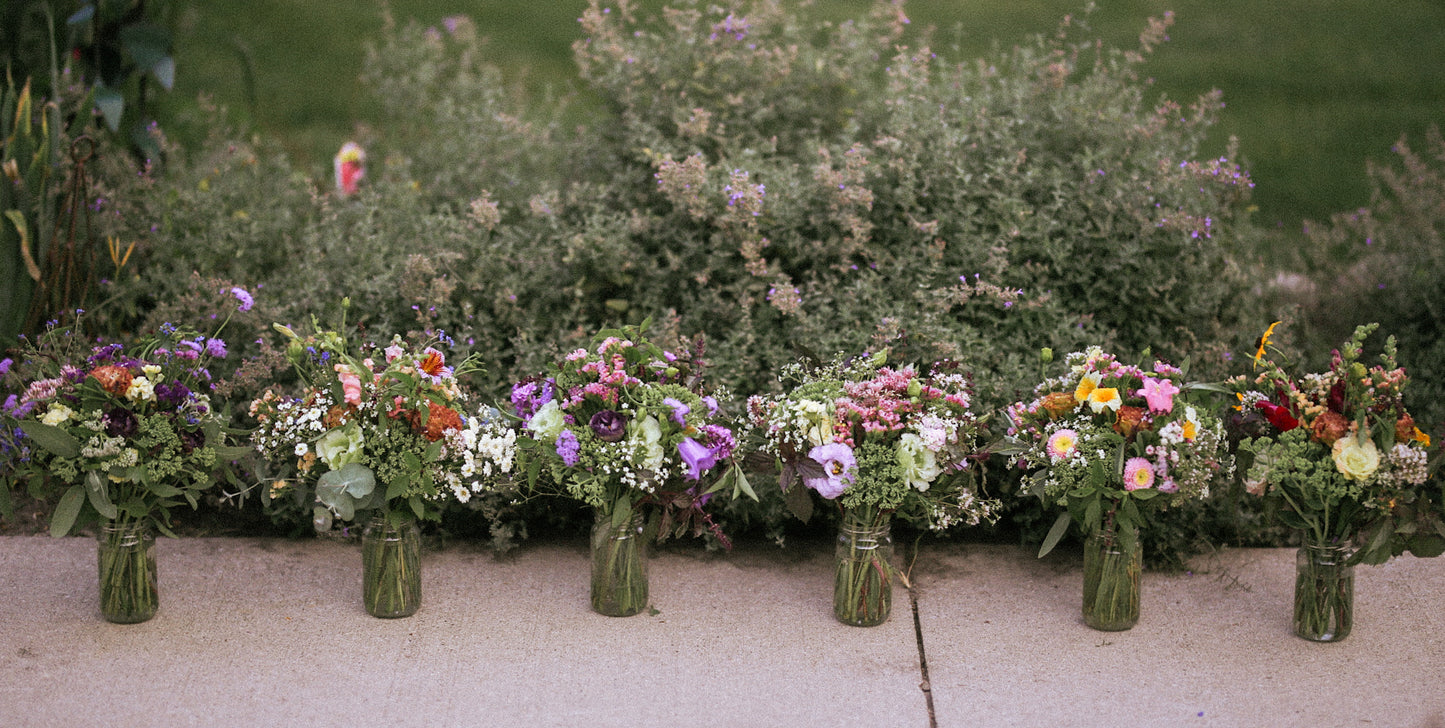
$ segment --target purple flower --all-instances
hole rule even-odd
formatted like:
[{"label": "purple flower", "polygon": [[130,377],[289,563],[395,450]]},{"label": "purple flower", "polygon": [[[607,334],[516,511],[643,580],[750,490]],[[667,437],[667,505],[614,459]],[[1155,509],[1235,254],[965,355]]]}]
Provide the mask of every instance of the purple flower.
[{"label": "purple flower", "polygon": [[118,407],[112,409],[104,414],[103,419],[106,433],[112,437],[131,438],[138,433],[138,420],[134,413],[124,408]]},{"label": "purple flower", "polygon": [[679,455],[688,468],[686,476],[689,480],[699,480],[702,472],[716,465],[717,459],[712,449],[705,446],[691,438],[684,438],[678,445]]},{"label": "purple flower", "polygon": [[179,434],[183,452],[188,454],[197,448],[205,446],[205,433],[199,430],[183,430]]},{"label": "purple flower", "polygon": [[686,426],[685,417],[690,411],[690,407],[675,398],[668,397],[663,399],[663,404],[672,408],[671,419],[679,425]]},{"label": "purple flower", "polygon": [[856,461],[852,448],[843,443],[836,442],[814,447],[808,453],[808,458],[821,467],[822,475],[812,474],[809,469],[803,471],[804,484],[816,491],[823,497],[831,500],[842,494],[844,490],[854,482],[856,477]]},{"label": "purple flower", "polygon": [[575,434],[570,430],[563,429],[558,436],[555,445],[555,450],[566,466],[571,467],[578,463],[580,446]]},{"label": "purple flower", "polygon": [[238,301],[238,311],[243,312],[249,311],[252,307],[254,303],[254,299],[248,292],[241,288],[237,287],[233,287],[230,292]]},{"label": "purple flower", "polygon": [[725,460],[731,456],[736,447],[736,441],[729,428],[719,425],[704,425],[701,429],[705,436],[706,442],[717,460]]},{"label": "purple flower", "polygon": [[191,395],[191,390],[178,381],[171,383],[163,383],[154,387],[154,392],[159,403],[170,408],[176,408]]},{"label": "purple flower", "polygon": [[626,435],[626,420],[624,416],[612,410],[602,410],[593,415],[589,421],[589,425],[596,437],[604,442],[618,442]]},{"label": "purple flower", "polygon": [[553,399],[553,386],[550,380],[539,380],[527,379],[513,385],[510,398],[516,415],[523,419],[530,419],[540,407]]},{"label": "purple flower", "polygon": [[10,358],[5,358],[0,363],[0,376],[8,374],[13,364],[13,360]]},{"label": "purple flower", "polygon": [[703,402],[708,408],[709,416],[715,416],[718,410],[718,404],[716,399],[711,396],[702,396],[701,398]]},{"label": "purple flower", "polygon": [[214,358],[222,358],[226,357],[227,353],[226,343],[222,340],[217,338],[211,338],[206,341],[205,349],[208,355]]}]

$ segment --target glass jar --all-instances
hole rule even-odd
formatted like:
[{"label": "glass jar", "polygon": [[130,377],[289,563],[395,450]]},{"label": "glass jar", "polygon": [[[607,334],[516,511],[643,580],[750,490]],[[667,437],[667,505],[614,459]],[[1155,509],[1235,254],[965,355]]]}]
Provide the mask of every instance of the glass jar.
[{"label": "glass jar", "polygon": [[1350,556],[1345,543],[1316,543],[1308,538],[1305,544],[1297,551],[1293,625],[1296,635],[1304,639],[1319,642],[1332,642],[1342,640],[1349,635],[1352,625],[1353,599],[1353,566],[1347,564]]},{"label": "glass jar", "polygon": [[158,609],[158,587],[154,535],[145,523],[138,521],[109,521],[101,525],[98,535],[98,567],[100,608],[105,619],[111,622],[125,624],[144,622],[152,618]]},{"label": "glass jar", "polygon": [[396,618],[410,616],[416,612],[421,603],[420,538],[419,528],[415,520],[410,518],[390,519],[383,515],[375,515],[367,523],[362,532],[363,592],[365,608],[371,615],[381,618]]},{"label": "glass jar", "polygon": [[591,606],[594,611],[605,616],[625,617],[640,613],[648,604],[648,578],[647,545],[644,536],[645,515],[639,510],[632,510],[629,516],[617,523],[611,514],[599,509],[595,511],[590,544],[591,568]]},{"label": "glass jar", "polygon": [[1084,575],[1082,612],[1085,623],[1093,629],[1104,631],[1121,631],[1130,629],[1138,622],[1140,611],[1140,588],[1142,565],[1142,548],[1137,537],[1125,541],[1115,530],[1097,530],[1086,539],[1084,546]]},{"label": "glass jar", "polygon": [[834,614],[837,621],[854,626],[876,626],[887,621],[891,608],[892,557],[891,520],[887,514],[873,514],[849,509],[844,511],[838,534],[835,556]]}]

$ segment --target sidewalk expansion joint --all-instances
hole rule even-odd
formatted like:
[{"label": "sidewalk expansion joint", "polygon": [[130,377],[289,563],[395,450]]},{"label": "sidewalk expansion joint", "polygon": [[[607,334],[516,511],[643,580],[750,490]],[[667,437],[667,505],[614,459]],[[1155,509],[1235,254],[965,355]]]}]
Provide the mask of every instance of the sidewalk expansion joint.
[{"label": "sidewalk expansion joint", "polygon": [[927,708],[930,728],[937,728],[937,723],[926,654],[916,593],[912,588],[908,588],[909,599],[911,605],[921,676],[921,681],[919,686],[925,697]]}]

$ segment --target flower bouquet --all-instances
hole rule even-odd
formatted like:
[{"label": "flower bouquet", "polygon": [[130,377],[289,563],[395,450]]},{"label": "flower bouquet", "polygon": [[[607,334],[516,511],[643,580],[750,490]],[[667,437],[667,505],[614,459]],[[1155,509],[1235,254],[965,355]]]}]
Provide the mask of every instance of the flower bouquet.
[{"label": "flower bouquet", "polygon": [[228,355],[225,341],[164,325],[156,335],[128,347],[121,344],[88,345],[73,330],[52,325],[24,350],[22,363],[3,362],[8,377],[18,382],[20,393],[8,396],[3,408],[8,432],[15,440],[9,453],[18,476],[28,478],[31,494],[42,497],[54,489],[61,493],[50,523],[51,535],[62,537],[81,525],[99,522],[99,575],[101,612],[110,622],[140,623],[154,616],[158,602],[153,529],[170,536],[170,510],[184,502],[195,508],[200,495],[214,484],[214,475],[248,451],[228,444],[227,418],[215,410],[209,395],[213,385],[209,364]]},{"label": "flower bouquet", "polygon": [[286,326],[276,326],[289,340],[287,355],[307,386],[299,397],[280,396],[270,390],[251,403],[250,411],[258,424],[252,436],[253,447],[269,460],[283,463],[295,474],[275,480],[263,496],[274,499],[293,487],[314,500],[314,524],[318,531],[330,531],[336,518],[349,521],[370,513],[362,537],[364,601],[367,611],[377,617],[408,617],[421,605],[418,520],[439,520],[441,503],[452,498],[464,501],[512,467],[515,437],[495,411],[465,414],[467,402],[457,379],[472,369],[468,361],[453,369],[433,341],[411,346],[396,335],[384,346],[366,343],[355,352],[337,331],[322,331],[303,338]]},{"label": "flower bouquet", "polygon": [[[1409,377],[1396,364],[1394,338],[1387,340],[1379,365],[1367,368],[1360,360],[1364,342],[1376,325],[1359,326],[1342,350],[1334,351],[1329,372],[1293,377],[1265,355],[1273,325],[1261,339],[1254,361],[1258,374],[1231,379],[1240,404],[1232,422],[1245,437],[1238,445],[1242,463],[1248,462],[1244,483],[1249,492],[1275,501],[1281,521],[1302,532],[1303,547],[1299,550],[1293,623],[1297,636],[1314,641],[1344,640],[1352,626],[1353,564],[1379,564],[1408,550],[1416,556],[1433,557],[1445,552],[1445,530],[1439,504],[1423,486],[1429,478],[1429,438],[1416,427],[1401,398]],[[1358,540],[1362,545],[1351,554],[1349,548]]]},{"label": "flower bouquet", "polygon": [[935,530],[996,520],[997,502],[979,496],[978,471],[973,462],[987,456],[975,446],[983,423],[971,413],[969,379],[947,363],[936,364],[926,376],[911,367],[887,368],[887,350],[871,356],[842,360],[814,369],[794,364],[779,375],[787,394],[750,397],[747,411],[753,431],[761,438],[760,450],[775,457],[781,469],[780,483],[791,510],[806,522],[813,509],[808,489],[837,504],[842,516],[835,566],[834,615],[841,623],[870,627],[887,621],[891,605],[891,519],[895,514]]},{"label": "flower bouquet", "polygon": [[[1139,617],[1139,582],[1143,559],[1137,533],[1149,507],[1164,507],[1207,496],[1212,482],[1233,472],[1222,422],[1207,409],[1185,399],[1186,392],[1206,387],[1185,383],[1183,370],[1157,360],[1149,370],[1119,362],[1116,357],[1096,347],[1067,355],[1068,373],[1039,383],[1031,400],[1014,403],[1007,410],[1010,425],[1007,433],[1019,466],[1029,470],[1023,487],[1049,504],[1066,507],[1041,545],[1040,557],[1050,552],[1066,532],[1071,521],[1078,523],[1086,535],[1083,613],[1086,624],[1096,629],[1114,631],[1130,629]],[[1044,363],[1051,361],[1051,352],[1044,350]]]},{"label": "flower bouquet", "polygon": [[700,390],[701,361],[690,351],[665,351],[644,337],[648,321],[640,326],[599,332],[591,348],[570,352],[548,375],[529,378],[515,384],[510,395],[515,415],[524,422],[517,442],[519,465],[532,492],[549,485],[558,493],[593,507],[591,601],[593,610],[608,616],[630,616],[647,607],[648,589],[644,532],[647,512],[655,510],[657,537],[709,530],[726,544],[726,539],[703,507],[715,493],[731,486],[734,496],[752,491],[736,464],[712,488],[703,488],[702,478],[730,458],[736,446],[732,431],[721,423],[717,400]]}]

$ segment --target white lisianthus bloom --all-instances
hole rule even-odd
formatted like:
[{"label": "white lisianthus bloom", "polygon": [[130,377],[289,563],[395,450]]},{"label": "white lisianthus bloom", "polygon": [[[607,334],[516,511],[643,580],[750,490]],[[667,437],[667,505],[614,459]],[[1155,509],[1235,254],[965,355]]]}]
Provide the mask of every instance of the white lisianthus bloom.
[{"label": "white lisianthus bloom", "polygon": [[1355,435],[1341,438],[1335,442],[1332,451],[1333,459],[1339,472],[1348,479],[1358,481],[1367,480],[1377,469],[1380,463],[1379,453],[1372,440],[1357,433]]},{"label": "white lisianthus bloom", "polygon": [[360,426],[354,421],[341,428],[330,430],[316,442],[316,454],[331,470],[337,470],[350,463],[360,461],[363,453],[364,439]]},{"label": "white lisianthus bloom", "polygon": [[794,425],[804,436],[808,443],[814,446],[826,445],[834,440],[833,431],[833,416],[827,404],[813,400],[805,400],[795,404]]},{"label": "white lisianthus bloom", "polygon": [[547,440],[555,439],[566,425],[563,413],[556,400],[551,400],[540,407],[527,422],[526,428],[539,438]]},{"label": "white lisianthus bloom", "polygon": [[661,442],[661,431],[660,424],[655,417],[650,415],[639,420],[635,419],[629,425],[629,444],[635,452],[639,452],[643,454],[642,469],[656,471],[662,466],[665,454]]},{"label": "white lisianthus bloom", "polygon": [[74,411],[62,404],[58,403],[51,403],[46,414],[41,417],[41,422],[47,425],[54,426],[58,426],[67,421],[74,415]]},{"label": "white lisianthus bloom", "polygon": [[922,438],[913,433],[906,433],[901,436],[897,450],[897,458],[907,484],[922,492],[926,492],[933,481],[942,471],[938,465],[933,451],[928,448]]}]

